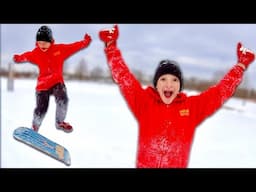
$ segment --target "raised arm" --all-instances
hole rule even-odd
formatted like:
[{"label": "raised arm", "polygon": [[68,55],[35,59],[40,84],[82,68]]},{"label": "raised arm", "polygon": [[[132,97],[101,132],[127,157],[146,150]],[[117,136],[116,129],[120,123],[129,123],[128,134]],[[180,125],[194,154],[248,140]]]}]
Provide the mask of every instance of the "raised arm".
[{"label": "raised arm", "polygon": [[13,61],[17,63],[28,62],[29,62],[32,55],[32,52],[30,51],[28,52],[26,52],[22,54],[15,54],[13,57]]},{"label": "raised arm", "polygon": [[126,100],[130,108],[135,115],[135,117],[138,117],[140,113],[141,105],[143,101],[143,98],[144,91],[140,83],[130,71],[125,63],[120,51],[117,47],[117,41],[119,33],[118,26],[114,24],[114,27],[110,29],[105,29],[100,31],[99,34],[99,38],[104,42],[105,46],[105,52],[110,70],[111,71],[113,80],[117,83],[119,87],[122,94]]},{"label": "raised arm", "polygon": [[222,106],[224,102],[228,100],[235,92],[237,88],[240,84],[242,80],[244,73],[244,72],[248,67],[254,60],[255,56],[254,52],[246,48],[239,42],[237,45],[237,61],[235,65],[231,68],[217,84],[211,87],[207,90],[201,93],[200,95],[192,97],[190,98],[198,101],[194,102],[196,105],[198,121],[199,122],[205,118],[213,113]]},{"label": "raised arm", "polygon": [[63,48],[64,53],[63,51],[64,55],[63,53],[64,58],[66,58],[70,56],[76,52],[82,49],[87,48],[90,44],[92,40],[91,36],[87,33],[83,36],[85,37],[80,41],[74,42],[75,43],[66,44],[62,44],[64,49]]}]

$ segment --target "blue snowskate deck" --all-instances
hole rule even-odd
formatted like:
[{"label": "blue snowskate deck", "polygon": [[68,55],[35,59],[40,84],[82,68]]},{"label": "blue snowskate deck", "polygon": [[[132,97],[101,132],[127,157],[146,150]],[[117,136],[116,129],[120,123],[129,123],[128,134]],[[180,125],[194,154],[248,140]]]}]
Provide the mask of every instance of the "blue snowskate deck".
[{"label": "blue snowskate deck", "polygon": [[51,157],[55,158],[55,159],[60,161],[69,166],[71,163],[70,155],[67,149],[64,147],[40,134],[36,132],[30,128],[24,127],[19,127],[15,129],[13,133],[13,137],[19,141],[24,143],[50,156]]}]

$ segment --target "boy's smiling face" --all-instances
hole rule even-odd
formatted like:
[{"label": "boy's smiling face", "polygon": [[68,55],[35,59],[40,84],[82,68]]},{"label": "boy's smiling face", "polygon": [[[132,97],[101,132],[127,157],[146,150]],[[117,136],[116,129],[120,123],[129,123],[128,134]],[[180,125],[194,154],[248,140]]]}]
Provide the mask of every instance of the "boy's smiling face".
[{"label": "boy's smiling face", "polygon": [[175,98],[178,94],[180,89],[180,82],[179,78],[173,75],[169,74],[161,75],[157,82],[156,87],[157,92],[159,93],[160,97],[165,104],[170,104]]},{"label": "boy's smiling face", "polygon": [[49,48],[51,45],[51,43],[46,41],[37,41],[38,47],[42,50],[40,51],[46,52]]}]

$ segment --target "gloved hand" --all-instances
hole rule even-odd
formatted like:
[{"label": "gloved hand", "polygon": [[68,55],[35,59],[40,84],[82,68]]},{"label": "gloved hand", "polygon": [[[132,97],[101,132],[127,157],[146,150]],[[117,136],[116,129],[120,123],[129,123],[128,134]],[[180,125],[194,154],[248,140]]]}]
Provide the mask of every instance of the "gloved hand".
[{"label": "gloved hand", "polygon": [[24,58],[22,56],[15,54],[13,57],[13,61],[16,62],[23,62]]},{"label": "gloved hand", "polygon": [[116,46],[116,42],[118,38],[119,33],[118,26],[116,25],[114,25],[113,28],[109,29],[104,29],[99,32],[99,38],[105,43],[106,47],[112,46]]},{"label": "gloved hand", "polygon": [[237,49],[238,63],[242,63],[245,67],[246,68],[254,61],[255,57],[255,56],[254,52],[244,47],[243,47],[242,43],[239,42],[237,45]]},{"label": "gloved hand", "polygon": [[84,35],[84,41],[86,45],[90,45],[89,44],[92,40],[90,35],[87,33]]}]

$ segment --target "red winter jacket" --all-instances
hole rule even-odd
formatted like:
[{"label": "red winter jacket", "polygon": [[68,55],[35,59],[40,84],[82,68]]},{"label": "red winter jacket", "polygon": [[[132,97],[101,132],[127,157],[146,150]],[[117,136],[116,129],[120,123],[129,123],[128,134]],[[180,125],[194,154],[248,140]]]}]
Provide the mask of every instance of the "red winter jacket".
[{"label": "red winter jacket", "polygon": [[124,61],[118,48],[113,47],[105,49],[105,51],[110,69],[112,73],[113,79],[119,86],[122,94],[126,100],[128,105],[138,122],[139,128],[138,137],[138,142],[137,161],[136,166],[139,168],[186,168],[188,164],[191,147],[194,135],[195,129],[202,121],[214,113],[218,109],[219,109],[226,100],[232,96],[236,88],[241,81],[243,73],[243,69],[236,65],[229,71],[219,83],[211,87],[207,90],[196,96],[188,96],[181,92],[171,104],[167,104],[163,103],[157,91],[151,87],[144,89],[128,69]]},{"label": "red winter jacket", "polygon": [[45,52],[41,51],[37,44],[36,43],[36,48],[31,51],[25,52],[19,56],[23,59],[19,62],[30,62],[38,66],[39,68],[39,74],[37,79],[37,83],[36,90],[38,91],[47,90],[57,83],[64,83],[63,74],[63,68],[64,60],[68,58],[69,56],[82,49],[88,46],[88,42],[84,40],[83,40],[69,44],[56,44],[52,43],[49,49]]}]

